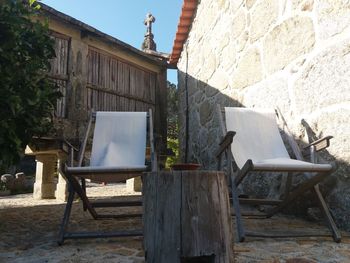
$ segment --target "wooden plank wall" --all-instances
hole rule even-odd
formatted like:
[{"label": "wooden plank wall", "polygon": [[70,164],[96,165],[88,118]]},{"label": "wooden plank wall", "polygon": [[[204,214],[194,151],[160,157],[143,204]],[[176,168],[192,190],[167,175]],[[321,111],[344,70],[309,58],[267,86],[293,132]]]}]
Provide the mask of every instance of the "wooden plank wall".
[{"label": "wooden plank wall", "polygon": [[88,75],[87,86],[84,92],[84,102],[89,112],[92,108],[96,111],[147,111],[150,107],[154,112],[155,108],[157,79],[157,74],[126,62],[112,55],[90,47],[88,54]]},{"label": "wooden plank wall", "polygon": [[56,58],[51,60],[51,68],[49,73],[49,77],[55,82],[63,96],[57,102],[57,106],[55,114],[57,118],[65,118],[67,113],[67,94],[68,72],[68,68],[69,46],[69,38],[65,36],[56,33],[52,33],[52,37],[54,38],[55,42],[54,48],[56,53]]}]

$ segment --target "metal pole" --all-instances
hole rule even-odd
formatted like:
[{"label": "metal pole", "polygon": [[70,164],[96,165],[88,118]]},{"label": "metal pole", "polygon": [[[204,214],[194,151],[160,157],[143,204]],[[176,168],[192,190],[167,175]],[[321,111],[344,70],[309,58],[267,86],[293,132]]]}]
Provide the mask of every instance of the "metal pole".
[{"label": "metal pole", "polygon": [[185,128],[185,163],[188,163],[188,156],[189,132],[189,107],[188,88],[188,55],[187,44],[186,47],[186,63],[185,88],[186,106],[186,112],[185,110],[186,118],[185,123],[186,121]]}]

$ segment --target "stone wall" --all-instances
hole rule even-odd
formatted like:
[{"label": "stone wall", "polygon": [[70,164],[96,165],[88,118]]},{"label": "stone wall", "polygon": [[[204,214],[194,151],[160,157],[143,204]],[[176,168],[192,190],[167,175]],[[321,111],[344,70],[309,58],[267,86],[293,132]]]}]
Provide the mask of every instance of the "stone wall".
[{"label": "stone wall", "polygon": [[[217,1],[201,0],[187,41],[178,64],[181,111],[180,116],[180,136],[182,151],[184,151],[185,97],[185,87],[187,82],[189,95],[190,129],[189,161],[201,162],[205,169],[212,169],[217,166],[213,154],[220,136],[217,115],[214,110],[216,104],[250,107],[279,107],[287,120],[294,135],[301,143],[307,142],[305,125],[301,125],[302,118],[316,137],[331,135],[335,136],[328,151],[321,156],[323,160],[337,161],[338,169],[331,179],[325,183],[323,188],[327,201],[341,226],[350,229],[350,223],[345,219],[350,217],[350,62],[350,0],[223,0]],[[271,195],[274,189],[270,189],[265,195]]]}]

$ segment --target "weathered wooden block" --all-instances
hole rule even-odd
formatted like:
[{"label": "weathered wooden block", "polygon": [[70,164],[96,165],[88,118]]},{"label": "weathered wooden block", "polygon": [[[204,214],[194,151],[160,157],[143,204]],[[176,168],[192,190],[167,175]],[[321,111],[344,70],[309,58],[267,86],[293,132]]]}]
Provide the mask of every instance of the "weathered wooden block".
[{"label": "weathered wooden block", "polygon": [[165,262],[169,263],[192,262],[233,262],[232,222],[231,224],[229,199],[225,175],[221,172],[211,171],[169,171],[171,172],[150,173],[145,176],[143,181],[144,205],[144,243],[146,262]]}]

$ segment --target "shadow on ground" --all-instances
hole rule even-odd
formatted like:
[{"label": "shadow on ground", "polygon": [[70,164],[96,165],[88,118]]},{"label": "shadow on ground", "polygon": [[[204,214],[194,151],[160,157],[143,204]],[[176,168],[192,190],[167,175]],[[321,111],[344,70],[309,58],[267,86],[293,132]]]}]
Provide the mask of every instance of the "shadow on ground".
[{"label": "shadow on ground", "polygon": [[[0,262],[92,262],[143,262],[142,237],[124,238],[96,239],[74,240],[67,240],[63,246],[58,246],[57,239],[59,227],[63,214],[65,204],[50,204],[20,207],[12,207],[6,206],[0,210],[0,230],[1,234],[0,247]],[[125,229],[142,228],[142,222],[141,218],[136,218],[121,220],[112,219],[108,220],[93,220],[89,213],[83,211],[81,202],[75,202],[73,206],[71,218],[70,230],[75,231],[109,231],[121,229]],[[21,195],[21,197],[12,196],[11,202],[16,197],[16,202],[20,205],[22,198],[25,203],[32,198],[31,195]],[[134,213],[139,212],[141,208],[132,208],[130,213]],[[6,202],[5,198],[1,198],[0,203]],[[35,201],[37,205],[41,201]],[[42,203],[48,202],[43,199]]]},{"label": "shadow on ground", "polygon": [[[0,245],[0,262],[33,263],[50,262],[106,262],[137,263],[144,262],[144,253],[142,247],[143,238],[130,238],[89,239],[81,240],[67,240],[63,246],[58,246],[56,242],[59,226],[63,213],[65,204],[59,202],[55,200],[33,200],[30,194],[0,198],[0,230],[1,234]],[[344,237],[341,244],[334,243],[331,238],[323,237],[319,238],[307,238],[267,239],[247,238],[247,243],[233,243],[236,262],[284,262],[288,259],[301,258],[312,260],[316,262],[346,262],[350,257],[350,241],[349,237]],[[83,211],[81,202],[74,202],[71,219],[71,230],[98,230],[107,231],[119,229],[136,228],[142,227],[142,218],[135,218],[124,220],[93,220],[89,214]],[[323,225],[308,222],[292,217],[278,215],[270,219],[263,220],[249,219],[244,221],[250,229],[278,229],[301,229],[306,228],[316,231],[328,231]],[[98,186],[94,192],[104,196],[107,189],[113,189],[113,186],[102,187]],[[138,212],[140,208],[132,208],[130,213]]]}]

